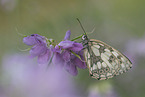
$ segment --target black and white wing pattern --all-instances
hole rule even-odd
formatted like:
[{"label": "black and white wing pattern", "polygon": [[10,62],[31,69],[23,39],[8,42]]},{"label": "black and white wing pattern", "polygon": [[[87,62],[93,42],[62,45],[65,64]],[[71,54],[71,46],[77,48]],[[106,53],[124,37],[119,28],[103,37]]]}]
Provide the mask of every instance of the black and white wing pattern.
[{"label": "black and white wing pattern", "polygon": [[101,41],[93,39],[90,39],[84,52],[85,59],[89,69],[90,75],[94,78],[95,78],[99,80],[103,80],[111,78],[114,76],[121,74],[129,70],[132,66],[132,64],[130,60],[124,55],[115,49]]}]

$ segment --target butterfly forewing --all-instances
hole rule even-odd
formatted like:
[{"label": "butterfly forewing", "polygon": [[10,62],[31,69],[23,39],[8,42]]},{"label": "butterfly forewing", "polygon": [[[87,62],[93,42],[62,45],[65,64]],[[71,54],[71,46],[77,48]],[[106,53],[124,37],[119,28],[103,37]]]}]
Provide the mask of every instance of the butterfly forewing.
[{"label": "butterfly forewing", "polygon": [[93,39],[90,39],[90,40],[87,45],[88,45],[84,52],[86,61],[89,69],[90,75],[94,78],[98,79],[99,80],[107,79],[111,78],[116,75],[122,74],[122,73],[127,71],[128,70],[132,67],[132,64],[128,58],[118,51],[110,46],[101,41]]}]

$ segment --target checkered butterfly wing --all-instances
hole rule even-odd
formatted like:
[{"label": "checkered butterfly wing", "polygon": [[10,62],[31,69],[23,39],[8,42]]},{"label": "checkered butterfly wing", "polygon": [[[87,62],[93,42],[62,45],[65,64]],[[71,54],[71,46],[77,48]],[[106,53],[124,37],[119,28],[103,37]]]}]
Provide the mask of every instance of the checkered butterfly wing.
[{"label": "checkered butterfly wing", "polygon": [[93,39],[90,39],[90,40],[87,45],[88,45],[84,52],[85,56],[85,59],[87,63],[89,69],[90,75],[94,78],[98,79],[99,80],[103,80],[111,78],[114,76],[121,74],[125,72],[131,68],[132,67],[132,63],[131,62],[128,58],[118,51],[110,46],[101,41]]}]

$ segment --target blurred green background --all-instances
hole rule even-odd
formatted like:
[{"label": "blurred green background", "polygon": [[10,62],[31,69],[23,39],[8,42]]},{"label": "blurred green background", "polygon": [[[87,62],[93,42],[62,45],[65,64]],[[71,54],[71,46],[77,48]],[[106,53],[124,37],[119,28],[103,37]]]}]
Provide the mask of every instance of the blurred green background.
[{"label": "blurred green background", "polygon": [[[103,41],[119,50],[119,51],[124,52],[126,51],[126,47],[127,43],[130,39],[138,38],[139,40],[144,35],[145,31],[145,0],[0,0],[0,62],[2,63],[4,56],[10,54],[21,53],[20,49],[26,49],[27,47],[22,41],[23,37],[18,34],[19,33],[26,35],[28,35],[36,33],[59,41],[63,40],[66,31],[71,29],[71,38],[75,37],[82,34],[82,30],[76,19],[76,17],[80,19],[84,27],[87,32],[91,32],[95,28],[94,33],[90,34],[89,33],[89,37]],[[89,77],[88,70],[79,70],[79,75],[72,78],[75,79],[76,84],[80,86],[81,88],[80,94],[87,95],[88,88],[94,84],[98,84],[102,82],[106,83],[107,82],[111,84],[115,91],[119,95],[116,97],[145,97],[145,72],[144,67],[145,69],[144,63],[145,63],[143,55],[137,62],[133,63],[133,69],[126,73],[109,80],[105,81],[98,81]],[[3,73],[1,69],[1,76]],[[136,45],[134,42],[134,48]]]}]

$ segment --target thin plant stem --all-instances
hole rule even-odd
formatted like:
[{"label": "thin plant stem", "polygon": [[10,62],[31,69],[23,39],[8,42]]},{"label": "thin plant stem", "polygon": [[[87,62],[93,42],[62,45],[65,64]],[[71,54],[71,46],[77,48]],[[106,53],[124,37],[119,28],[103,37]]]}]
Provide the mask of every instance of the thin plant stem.
[{"label": "thin plant stem", "polygon": [[81,35],[71,40],[72,41],[74,41],[78,39],[82,38],[83,35]]}]

